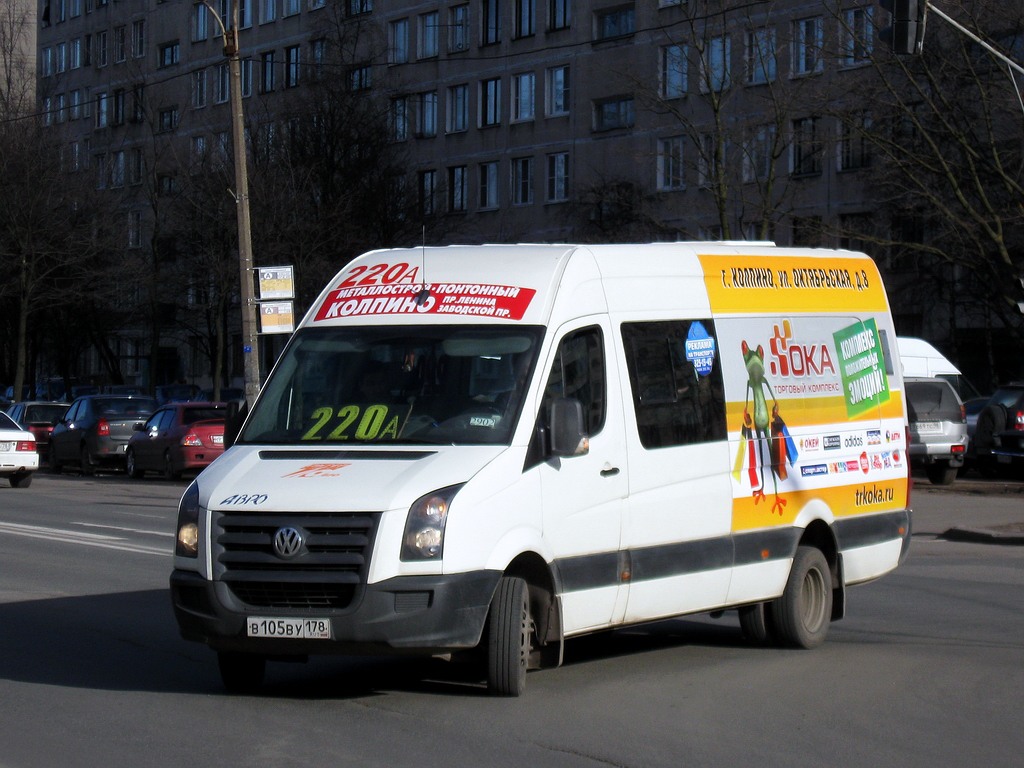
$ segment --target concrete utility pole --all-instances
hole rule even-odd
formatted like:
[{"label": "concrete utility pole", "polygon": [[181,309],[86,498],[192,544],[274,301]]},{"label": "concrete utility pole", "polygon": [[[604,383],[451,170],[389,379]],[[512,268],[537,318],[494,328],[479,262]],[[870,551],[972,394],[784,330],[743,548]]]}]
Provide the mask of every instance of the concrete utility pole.
[{"label": "concrete utility pole", "polygon": [[209,3],[204,0],[197,0],[197,4],[202,4],[218,23],[223,37],[223,52],[229,63],[231,119],[237,219],[240,280],[241,321],[244,369],[244,391],[247,407],[251,409],[260,389],[260,364],[257,331],[256,302],[254,297],[253,270],[246,148],[244,130],[244,117],[241,88],[240,51],[238,37],[240,3],[236,0],[231,3],[232,15],[230,28]]}]

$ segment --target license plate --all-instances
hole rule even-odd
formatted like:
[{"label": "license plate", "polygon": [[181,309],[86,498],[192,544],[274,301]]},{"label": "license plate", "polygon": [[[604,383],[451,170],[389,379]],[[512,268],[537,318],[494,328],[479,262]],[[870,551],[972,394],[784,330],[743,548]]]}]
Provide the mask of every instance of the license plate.
[{"label": "license plate", "polygon": [[919,434],[934,434],[943,432],[940,422],[920,422],[916,424],[916,428]]},{"label": "license plate", "polygon": [[300,619],[265,617],[250,617],[246,619],[247,636],[257,638],[316,639],[331,640],[331,621],[326,618],[304,618]]},{"label": "license plate", "polygon": [[11,442],[0,442],[0,452],[8,452],[14,450],[15,443]]},{"label": "license plate", "polygon": [[219,445],[223,444],[223,436],[221,435],[214,435],[212,439],[213,444],[215,445]]}]

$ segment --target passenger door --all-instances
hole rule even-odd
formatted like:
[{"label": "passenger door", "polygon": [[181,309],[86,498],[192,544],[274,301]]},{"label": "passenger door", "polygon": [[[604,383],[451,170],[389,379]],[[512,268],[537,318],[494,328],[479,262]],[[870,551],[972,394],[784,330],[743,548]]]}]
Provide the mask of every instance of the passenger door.
[{"label": "passenger door", "polygon": [[539,417],[543,425],[551,401],[559,396],[578,399],[582,404],[589,434],[589,453],[581,456],[548,459],[537,466],[542,492],[544,537],[554,554],[554,564],[562,593],[563,624],[566,635],[619,622],[625,607],[625,587],[622,581],[619,557],[622,519],[627,489],[627,472],[619,378],[608,365],[608,322],[603,318],[578,327],[564,326],[559,332],[560,341],[546,371],[546,384]]}]

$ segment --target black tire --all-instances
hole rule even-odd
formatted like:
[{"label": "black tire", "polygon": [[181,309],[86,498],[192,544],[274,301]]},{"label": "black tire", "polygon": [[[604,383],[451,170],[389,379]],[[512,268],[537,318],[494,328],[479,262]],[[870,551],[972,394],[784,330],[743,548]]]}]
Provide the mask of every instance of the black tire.
[{"label": "black tire", "polygon": [[218,652],[218,665],[222,682],[226,691],[232,694],[249,694],[257,692],[262,684],[265,676],[266,660],[263,656],[232,652]]},{"label": "black tire", "polygon": [[741,629],[744,636],[751,643],[761,646],[774,644],[775,637],[772,627],[771,605],[767,603],[758,603],[758,604],[740,607],[738,610]]},{"label": "black tire", "polygon": [[49,451],[49,468],[50,472],[58,475],[62,473],[63,466],[57,458],[54,445],[51,443]]},{"label": "black tire", "polygon": [[82,445],[80,455],[81,474],[84,476],[91,476],[95,475],[95,467],[92,463],[90,455],[86,446]]},{"label": "black tire", "polygon": [[526,582],[521,578],[504,576],[500,580],[489,610],[487,638],[487,688],[489,693],[496,696],[515,697],[521,695],[525,688],[533,628],[529,602],[529,590]]},{"label": "black tire", "polygon": [[957,475],[957,469],[950,466],[948,461],[940,461],[929,465],[926,470],[928,478],[932,484],[939,485],[949,485],[953,483]]},{"label": "black tire", "polygon": [[32,479],[32,474],[27,472],[20,474],[14,474],[9,477],[10,484],[12,488],[26,488],[30,486]]},{"label": "black tire", "polygon": [[129,449],[126,455],[126,472],[129,478],[135,479],[139,479],[143,477],[145,473],[137,466],[134,451]]},{"label": "black tire", "polygon": [[811,649],[824,643],[830,625],[833,599],[831,571],[822,552],[815,547],[800,546],[797,550],[783,595],[771,604],[772,627],[781,643],[798,648]]},{"label": "black tire", "polygon": [[163,475],[165,479],[171,481],[180,479],[182,474],[180,471],[175,471],[170,453],[169,451],[165,451],[164,458],[164,468]]}]

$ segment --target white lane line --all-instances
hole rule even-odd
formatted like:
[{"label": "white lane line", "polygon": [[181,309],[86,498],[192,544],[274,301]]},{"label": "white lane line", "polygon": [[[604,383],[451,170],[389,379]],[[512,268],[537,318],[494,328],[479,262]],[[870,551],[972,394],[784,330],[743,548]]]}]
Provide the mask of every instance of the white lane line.
[{"label": "white lane line", "polygon": [[170,557],[172,553],[169,547],[159,547],[134,544],[124,538],[90,533],[11,523],[0,523],[0,532],[32,538],[67,543],[145,554],[149,554]]},{"label": "white lane line", "polygon": [[167,531],[159,531],[135,528],[134,527],[106,525],[76,521],[72,524],[82,527],[120,531],[170,538],[174,539],[174,533]]}]

